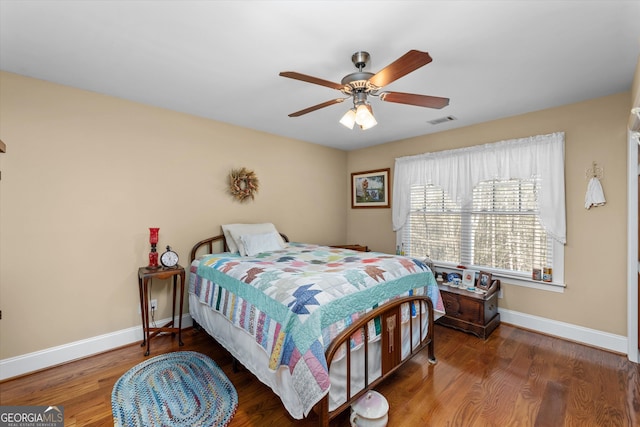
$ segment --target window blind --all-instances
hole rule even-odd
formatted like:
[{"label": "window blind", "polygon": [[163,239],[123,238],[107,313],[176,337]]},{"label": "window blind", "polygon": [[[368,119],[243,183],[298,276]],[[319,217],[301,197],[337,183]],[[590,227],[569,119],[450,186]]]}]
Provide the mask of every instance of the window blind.
[{"label": "window blind", "polygon": [[538,206],[536,201],[538,183],[536,179],[485,180],[474,187],[472,200],[465,206],[453,202],[445,190],[432,184],[411,186],[409,219],[403,230],[402,242],[406,252],[413,256],[428,256],[436,262],[467,266],[472,268],[502,271],[530,276],[533,268],[552,267],[553,242],[540,223]]},{"label": "window blind", "polygon": [[468,246],[472,252],[465,258],[475,266],[518,272],[529,274],[535,268],[552,267],[552,242],[540,223],[538,206],[536,200],[538,184],[536,179],[513,179],[511,180],[494,180],[481,182],[473,189],[473,204],[471,212],[471,218],[473,233],[473,242]]}]

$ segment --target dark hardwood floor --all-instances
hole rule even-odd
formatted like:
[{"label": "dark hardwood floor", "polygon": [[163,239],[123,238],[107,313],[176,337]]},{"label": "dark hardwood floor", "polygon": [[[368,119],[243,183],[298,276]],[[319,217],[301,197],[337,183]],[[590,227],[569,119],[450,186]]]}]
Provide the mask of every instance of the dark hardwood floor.
[{"label": "dark hardwood floor", "polygon": [[[640,426],[640,365],[631,363],[623,356],[502,324],[486,341],[438,325],[436,331],[436,365],[428,365],[424,351],[376,389],[389,400],[389,427],[438,426],[581,426]],[[0,383],[0,405],[64,405],[65,427],[113,425],[110,399],[113,386],[117,379],[134,365],[145,360],[142,347],[133,345],[36,373]],[[290,418],[275,395],[243,368],[234,374],[230,355],[203,332],[190,329],[183,332],[184,347],[179,347],[176,339],[169,335],[156,338],[152,343],[152,356],[171,351],[188,350],[201,352],[213,358],[232,381],[239,394],[238,410],[230,426],[316,426],[317,418],[314,413],[307,419],[298,421]],[[348,414],[344,413],[331,426],[348,426]]]}]

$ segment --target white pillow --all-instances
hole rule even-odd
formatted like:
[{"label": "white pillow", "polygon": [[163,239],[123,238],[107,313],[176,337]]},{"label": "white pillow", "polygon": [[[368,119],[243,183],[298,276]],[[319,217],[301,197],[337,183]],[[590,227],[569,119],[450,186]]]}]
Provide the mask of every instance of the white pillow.
[{"label": "white pillow", "polygon": [[282,249],[280,235],[276,232],[269,232],[267,233],[240,235],[239,240],[241,243],[246,256],[254,256],[260,253],[270,251],[274,251]]},{"label": "white pillow", "polygon": [[237,224],[230,224],[228,225],[222,225],[222,230],[225,237],[226,244],[228,249],[230,253],[235,253],[239,252],[239,251],[238,247],[233,238],[231,234],[230,227]]},{"label": "white pillow", "polygon": [[240,252],[241,256],[246,256],[243,243],[239,240],[241,235],[259,234],[274,232],[277,234],[281,249],[287,246],[275,227],[272,223],[259,223],[257,224],[228,224],[222,225],[223,232],[230,252]]}]

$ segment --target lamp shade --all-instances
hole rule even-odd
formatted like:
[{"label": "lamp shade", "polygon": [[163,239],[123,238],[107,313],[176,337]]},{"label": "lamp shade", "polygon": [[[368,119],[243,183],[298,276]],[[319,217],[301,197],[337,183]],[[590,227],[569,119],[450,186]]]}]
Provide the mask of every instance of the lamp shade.
[{"label": "lamp shade", "polygon": [[339,122],[346,127],[350,129],[353,129],[356,119],[356,113],[354,109],[349,109],[340,120]]},{"label": "lamp shade", "polygon": [[378,124],[372,113],[372,110],[370,106],[365,104],[358,105],[355,115],[355,120],[358,125],[364,130],[368,129]]},{"label": "lamp shade", "polygon": [[364,124],[360,125],[360,126],[362,130],[366,130],[373,127],[377,125],[377,122],[373,116],[372,115],[368,121]]}]

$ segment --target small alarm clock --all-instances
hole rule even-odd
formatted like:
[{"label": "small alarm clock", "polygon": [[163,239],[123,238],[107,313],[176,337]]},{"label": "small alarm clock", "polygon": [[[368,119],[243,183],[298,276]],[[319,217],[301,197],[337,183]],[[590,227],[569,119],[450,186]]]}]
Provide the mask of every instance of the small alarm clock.
[{"label": "small alarm clock", "polygon": [[176,252],[173,251],[170,247],[171,246],[167,246],[165,251],[160,257],[160,261],[163,266],[168,268],[172,268],[177,266],[178,264],[179,258]]}]

